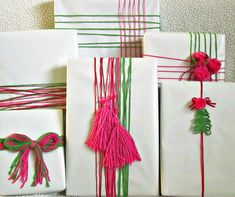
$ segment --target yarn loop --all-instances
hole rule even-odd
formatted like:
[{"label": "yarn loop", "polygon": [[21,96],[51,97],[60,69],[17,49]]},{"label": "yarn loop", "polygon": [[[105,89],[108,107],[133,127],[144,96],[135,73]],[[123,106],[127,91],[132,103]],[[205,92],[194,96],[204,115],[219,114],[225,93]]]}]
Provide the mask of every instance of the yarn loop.
[{"label": "yarn loop", "polygon": [[47,180],[46,181],[46,186],[49,187],[50,178],[49,175],[49,171],[47,167],[43,158],[43,152],[50,152],[56,149],[60,146],[62,146],[63,142],[62,137],[55,133],[47,133],[38,138],[36,141],[31,139],[27,136],[22,134],[14,133],[3,139],[0,139],[0,150],[7,150],[11,152],[19,152],[17,156],[14,160],[10,167],[8,180],[12,180],[12,183],[14,183],[20,179],[21,183],[21,188],[23,188],[28,179],[28,158],[31,151],[35,157],[35,172],[33,178],[33,182],[31,186],[36,186],[43,183],[43,179]]}]

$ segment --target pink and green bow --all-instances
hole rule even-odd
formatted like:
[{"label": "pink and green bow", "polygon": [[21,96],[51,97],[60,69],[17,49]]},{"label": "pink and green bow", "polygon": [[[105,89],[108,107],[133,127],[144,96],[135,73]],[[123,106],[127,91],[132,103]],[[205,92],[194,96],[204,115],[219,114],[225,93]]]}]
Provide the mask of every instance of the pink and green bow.
[{"label": "pink and green bow", "polygon": [[44,152],[50,152],[56,150],[58,147],[63,146],[63,137],[62,137],[55,133],[50,132],[42,135],[36,140],[31,139],[27,136],[23,134],[14,133],[5,138],[0,139],[0,150],[5,150],[11,152],[18,152],[17,156],[12,163],[10,167],[9,174],[9,179],[14,183],[19,180],[21,181],[21,188],[23,188],[28,179],[28,160],[30,152],[34,153],[35,163],[35,170],[33,178],[33,182],[31,186],[36,186],[43,183],[43,179],[47,180],[46,181],[46,186],[49,187],[50,178],[48,169],[44,160],[43,155]]}]

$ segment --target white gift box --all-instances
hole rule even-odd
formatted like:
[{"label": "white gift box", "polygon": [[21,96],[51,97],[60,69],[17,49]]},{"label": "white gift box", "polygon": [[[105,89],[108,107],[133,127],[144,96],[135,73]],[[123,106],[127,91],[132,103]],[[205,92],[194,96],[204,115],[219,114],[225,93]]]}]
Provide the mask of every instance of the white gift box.
[{"label": "white gift box", "polygon": [[152,32],[158,32],[160,28],[159,18],[159,0],[146,0],[134,1],[112,0],[85,0],[57,0],[55,3],[55,29],[77,30],[79,42],[79,57],[85,58],[96,57],[117,57],[121,56],[130,57],[138,57],[142,56],[142,37],[145,31]]},{"label": "white gift box", "polygon": [[[213,80],[220,81],[225,81],[225,35],[221,34],[207,33],[165,33],[162,32],[158,33],[146,33],[144,36],[144,57],[156,58],[158,63],[158,76],[159,82],[175,80],[179,80],[182,74],[190,68],[190,62],[189,62],[191,54],[198,51],[202,51],[207,53],[211,58],[216,58],[222,61],[222,65],[220,71],[214,77],[213,75]],[[183,76],[183,80],[186,80],[189,75],[188,73]]]},{"label": "white gift box", "polygon": [[[161,187],[162,195],[177,196],[197,196],[201,194],[201,176],[200,153],[200,134],[192,134],[192,127],[195,111],[189,109],[192,97],[199,97],[200,93],[200,82],[163,82],[161,89],[161,130],[161,141],[160,145],[161,153]],[[235,191],[234,185],[235,179],[235,159],[234,155],[235,145],[234,143],[235,139],[234,131],[235,127],[234,123],[235,121],[234,113],[235,109],[234,103],[235,87],[235,83],[215,83],[205,82],[203,86],[204,97],[210,97],[211,101],[217,103],[215,109],[207,105],[206,108],[210,114],[212,126],[212,134],[208,136],[204,135],[205,181],[205,196],[235,196]]]},{"label": "white gift box", "polygon": [[0,33],[0,68],[1,72],[0,77],[0,85],[16,85],[29,84],[52,83],[60,83],[66,81],[66,67],[68,59],[77,58],[77,41],[76,32],[72,31],[42,30],[38,31],[14,32],[4,32]]},{"label": "white gift box", "polygon": [[[67,96],[67,149],[66,153],[67,169],[67,184],[66,195],[95,196],[96,187],[95,176],[95,153],[88,148],[85,143],[91,128],[94,109],[94,94],[93,90],[94,76],[94,59],[80,59],[69,62],[68,69]],[[154,66],[154,60],[142,59],[132,59],[131,105],[130,121],[131,129],[130,133],[134,139],[140,154],[142,161],[133,163],[130,167],[129,184],[129,196],[158,196],[158,156],[158,131],[157,94],[156,67]],[[104,59],[104,65],[107,65],[107,59]],[[105,194],[104,188],[102,193]]]},{"label": "white gift box", "polygon": [[[43,157],[49,171],[49,175],[51,180],[49,183],[50,187],[45,187],[45,179],[42,185],[38,185],[35,187],[31,187],[33,180],[34,171],[35,163],[35,157],[31,150],[29,157],[29,171],[28,180],[23,188],[20,188],[21,184],[20,180],[19,180],[13,184],[8,179],[9,175],[8,174],[11,164],[17,156],[18,152],[10,152],[6,150],[0,150],[0,159],[1,157],[0,167],[1,171],[0,176],[0,195],[13,195],[30,194],[43,193],[60,192],[65,190],[65,172],[64,151],[64,147],[59,147],[55,150],[50,152],[43,153]],[[48,132],[58,133],[59,137],[63,135],[63,121],[62,110],[48,109],[46,110],[28,110],[6,111],[0,111],[0,138],[4,138],[10,135],[10,134],[17,133],[26,135],[33,140],[37,139],[42,135]]]}]

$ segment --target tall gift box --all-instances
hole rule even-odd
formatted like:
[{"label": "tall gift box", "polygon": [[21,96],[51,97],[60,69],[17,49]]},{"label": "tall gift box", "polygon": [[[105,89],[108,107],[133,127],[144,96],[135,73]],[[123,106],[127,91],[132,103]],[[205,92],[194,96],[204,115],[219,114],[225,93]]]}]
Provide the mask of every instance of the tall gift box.
[{"label": "tall gift box", "polygon": [[57,0],[55,3],[55,29],[72,30],[77,30],[77,34],[79,41],[79,57],[85,58],[96,57],[138,57],[142,56],[142,37],[145,32],[158,32],[160,28],[159,4],[159,0],[141,0],[137,1],[133,0],[125,1],[127,0],[85,0]]},{"label": "tall gift box", "polygon": [[158,76],[159,82],[177,80],[188,80],[189,75],[186,71],[190,69],[192,63],[190,58],[192,54],[198,51],[205,52],[212,58],[216,58],[223,62],[220,70],[213,78],[214,81],[219,81],[221,82],[225,80],[225,35],[221,34],[211,33],[203,33],[193,32],[181,33],[163,32],[158,33],[146,33],[144,36],[144,57],[152,58],[157,59],[158,63]]},{"label": "tall gift box", "polygon": [[[0,177],[0,195],[18,195],[27,194],[60,192],[65,190],[65,172],[64,149],[57,144],[58,147],[52,148],[51,145],[55,142],[53,139],[58,136],[63,137],[63,120],[62,111],[57,109],[45,109],[43,110],[25,110],[3,111],[0,112],[0,156],[1,160],[0,165],[1,170]],[[48,171],[48,176],[50,180],[46,180],[46,176],[42,179],[42,184],[39,184],[40,181],[34,186],[34,179],[36,175],[40,176],[37,170],[41,168],[36,164],[45,165]],[[3,139],[9,138],[8,144],[13,148],[10,150],[2,148],[8,143],[3,144]],[[19,162],[20,165],[15,169],[13,167],[17,162],[17,158],[21,158]],[[14,172],[18,172],[16,177]],[[38,139],[44,135],[44,138]],[[45,175],[45,171],[43,171],[43,176]],[[48,152],[42,151],[47,150]],[[18,168],[23,170],[18,170]]]},{"label": "tall gift box", "polygon": [[[204,121],[194,122],[201,119],[193,111],[191,99],[199,96],[200,88],[200,82],[163,82],[161,88],[161,141],[160,145],[161,153],[161,190],[163,195],[176,196],[197,196],[201,195],[202,187],[204,187],[205,196],[235,196],[235,190],[233,186],[235,181],[235,160],[234,153],[235,147],[234,143],[235,139],[234,132],[235,127],[234,124],[235,119],[233,114],[235,109],[234,105],[235,83],[223,83],[203,82],[203,94],[207,103],[206,108],[209,115],[206,115]],[[201,134],[194,134],[199,122],[207,124],[203,139]],[[202,165],[202,158],[205,160]],[[204,149],[204,155],[201,154]],[[204,170],[204,175],[201,174]],[[210,119],[210,121],[205,121]]]},{"label": "tall gift box", "polygon": [[[110,62],[115,61],[114,65],[121,62],[121,72],[114,74],[121,75],[121,80],[118,86],[120,85],[120,107],[127,102],[126,109],[115,110],[122,115],[120,119],[124,126],[126,119],[127,127],[134,140],[142,161],[132,163],[129,167],[129,178],[123,178],[130,184],[126,189],[130,196],[158,196],[158,132],[157,93],[156,68],[154,65],[154,60],[140,59],[108,58],[110,59],[97,58],[99,59],[82,59],[70,61],[68,67],[67,120],[67,149],[66,153],[67,171],[67,188],[66,195],[91,196],[96,196],[96,154],[88,148],[86,143],[92,128],[94,119],[94,95],[99,94],[95,91],[94,86],[104,87],[97,80],[95,72],[100,74],[100,66],[103,65],[104,70],[112,68],[107,66]],[[105,178],[103,177],[103,184],[102,195],[105,195]],[[116,189],[117,192],[123,188],[117,184]],[[107,80],[105,71],[103,72],[104,82]],[[124,85],[126,80],[129,81],[128,85]],[[116,173],[117,180],[120,172]],[[124,91],[128,89],[128,94]],[[128,73],[124,74],[127,69]],[[111,146],[115,144],[111,142]]]}]

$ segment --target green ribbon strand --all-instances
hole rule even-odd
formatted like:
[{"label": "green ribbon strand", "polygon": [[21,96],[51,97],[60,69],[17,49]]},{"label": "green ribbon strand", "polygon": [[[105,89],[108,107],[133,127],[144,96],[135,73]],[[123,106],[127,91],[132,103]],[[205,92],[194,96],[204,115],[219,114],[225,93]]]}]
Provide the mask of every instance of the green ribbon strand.
[{"label": "green ribbon strand", "polygon": [[132,14],[130,15],[126,15],[110,14],[93,14],[95,15],[84,14],[76,15],[76,14],[74,15],[70,14],[72,15],[66,14],[68,15],[64,14],[57,14],[59,15],[55,15],[55,17],[66,17],[64,18],[69,17],[92,17],[96,18],[103,17],[135,17],[133,16],[140,17],[160,17],[160,15],[153,14],[153,15],[148,14],[146,15],[136,15]]},{"label": "green ribbon strand", "polygon": [[131,31],[145,30],[158,29],[161,27],[159,26],[154,26],[154,27],[138,28],[114,28],[116,27],[112,28],[81,28],[65,27],[58,27],[54,29],[61,30],[71,30],[86,31],[115,31],[126,30],[128,31],[133,30]]},{"label": "green ribbon strand", "polygon": [[207,53],[207,46],[206,33],[203,33],[204,37],[204,52]]},{"label": "green ribbon strand", "polygon": [[[121,62],[121,73],[120,100],[119,104],[121,125],[122,124],[129,132],[130,130],[130,124],[131,114],[130,116],[131,108],[131,85],[132,65],[132,60],[131,58],[127,59],[129,60],[128,66],[126,63],[126,59],[122,57]],[[118,197],[122,196],[127,197],[129,192],[128,190],[129,184],[129,165],[127,165],[123,167],[123,168],[119,170],[118,175]]]},{"label": "green ribbon strand", "polygon": [[142,43],[140,42],[130,42],[122,43],[123,44],[125,45],[121,47],[121,42],[97,42],[95,43],[80,43],[78,44],[79,48],[133,48],[131,47],[140,48],[142,47]]},{"label": "green ribbon strand", "polygon": [[[218,37],[216,33],[204,33],[194,32],[189,32],[190,41],[189,56],[191,57],[192,54],[196,52],[201,51],[206,53],[208,52],[209,57],[212,58],[213,54],[213,50],[214,52],[214,57],[217,58],[218,58]],[[204,45],[202,48],[201,43],[201,36],[203,36],[204,41]],[[207,46],[207,42],[208,38],[209,40],[209,46]],[[209,38],[207,35],[209,34]],[[214,40],[213,38],[214,36]]]},{"label": "green ribbon strand", "polygon": [[195,134],[204,133],[207,135],[210,135],[211,133],[211,127],[212,127],[210,119],[209,112],[205,109],[201,110],[197,110],[195,114],[194,128],[194,132]]},{"label": "green ribbon strand", "polygon": [[[92,24],[107,24],[111,23],[115,24],[116,23],[120,23],[120,21],[55,21],[55,23],[60,24],[85,24],[83,23]],[[138,21],[139,24],[160,24],[159,22],[151,21]],[[122,21],[122,23],[136,23],[136,21]]]},{"label": "green ribbon strand", "polygon": [[[120,37],[120,34],[116,34],[106,33],[83,33],[80,32],[76,34],[80,36],[82,35],[83,36],[97,36],[112,37]],[[142,35],[125,35],[125,37],[138,37],[142,38],[144,36]]]}]

